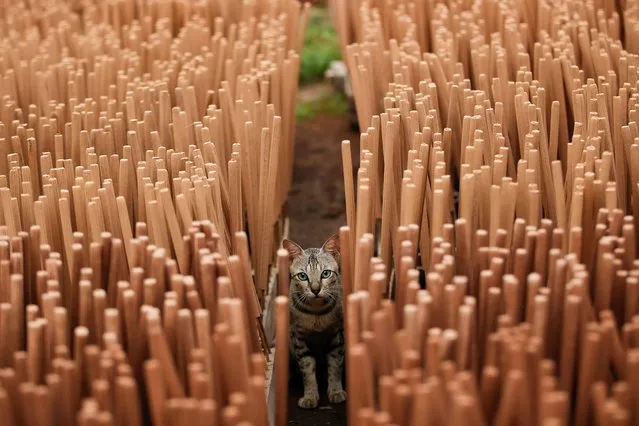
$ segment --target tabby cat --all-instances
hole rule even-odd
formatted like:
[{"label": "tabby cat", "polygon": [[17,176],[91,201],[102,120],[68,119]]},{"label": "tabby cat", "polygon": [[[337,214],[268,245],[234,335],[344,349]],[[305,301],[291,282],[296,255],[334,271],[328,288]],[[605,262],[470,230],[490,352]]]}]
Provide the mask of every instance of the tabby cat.
[{"label": "tabby cat", "polygon": [[319,401],[319,394],[316,375],[316,360],[319,355],[326,354],[328,371],[328,383],[327,390],[328,398],[331,403],[345,402],[346,394],[342,384],[342,373],[344,362],[344,345],[342,300],[343,296],[339,267],[339,235],[335,234],[327,240],[321,248],[302,249],[299,245],[289,240],[283,241],[283,247],[289,251],[291,277],[289,290],[290,308],[290,347],[292,358],[301,372],[304,388],[304,396],[297,401],[300,408],[316,408]]}]

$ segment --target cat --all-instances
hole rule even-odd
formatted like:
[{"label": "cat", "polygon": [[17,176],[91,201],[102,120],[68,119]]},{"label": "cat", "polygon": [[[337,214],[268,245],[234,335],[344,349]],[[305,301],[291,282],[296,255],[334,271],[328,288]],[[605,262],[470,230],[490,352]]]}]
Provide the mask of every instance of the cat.
[{"label": "cat", "polygon": [[298,401],[298,407],[309,409],[316,408],[319,401],[319,394],[316,375],[316,358],[319,353],[326,352],[328,372],[328,383],[327,390],[328,398],[331,403],[343,403],[346,399],[346,393],[342,384],[342,372],[344,364],[344,335],[342,302],[343,296],[339,266],[340,247],[339,242],[339,235],[335,234],[328,239],[321,248],[302,249],[299,245],[289,240],[283,240],[283,247],[289,252],[290,264],[290,285],[289,289],[290,311],[290,344],[291,358],[300,370],[304,387],[304,395]]}]

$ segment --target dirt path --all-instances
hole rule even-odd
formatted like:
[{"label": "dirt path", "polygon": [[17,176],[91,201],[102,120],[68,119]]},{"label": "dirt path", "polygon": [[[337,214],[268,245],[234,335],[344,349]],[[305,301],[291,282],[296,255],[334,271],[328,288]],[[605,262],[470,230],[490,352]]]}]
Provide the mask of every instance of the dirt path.
[{"label": "dirt path", "polygon": [[290,237],[304,247],[320,246],[332,233],[339,231],[339,227],[345,223],[344,191],[341,155],[341,141],[348,138],[354,144],[359,134],[351,132],[346,117],[318,116],[312,119],[300,122],[297,126],[293,184],[288,200],[288,212],[291,222]]},{"label": "dirt path", "polygon": [[[296,133],[296,146],[293,185],[288,200],[288,213],[290,220],[290,238],[304,247],[320,247],[327,237],[338,230],[345,222],[344,191],[343,187],[341,153],[341,141],[348,138],[354,145],[354,153],[358,152],[359,134],[352,132],[346,116],[317,116],[310,120],[298,122]],[[326,382],[319,378],[321,400],[319,408],[314,410],[302,410],[297,407],[297,401],[302,395],[302,384],[297,380],[293,380],[289,389],[289,424],[307,426],[346,425],[345,404],[330,406],[326,397]],[[326,371],[320,368],[320,375]],[[353,155],[354,161],[359,155]]]}]

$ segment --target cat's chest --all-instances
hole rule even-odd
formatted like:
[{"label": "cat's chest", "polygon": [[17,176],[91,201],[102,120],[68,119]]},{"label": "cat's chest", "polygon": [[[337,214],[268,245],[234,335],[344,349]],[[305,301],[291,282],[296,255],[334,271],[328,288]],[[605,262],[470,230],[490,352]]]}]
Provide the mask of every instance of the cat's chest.
[{"label": "cat's chest", "polygon": [[306,330],[306,332],[301,332],[300,336],[305,342],[309,347],[321,348],[326,346],[330,344],[335,335],[336,330],[314,331]]},{"label": "cat's chest", "polygon": [[339,319],[336,312],[325,315],[311,315],[299,313],[295,318],[295,326],[299,334],[305,336],[316,335],[316,338],[320,339],[324,335],[328,335],[332,337],[339,326]]}]

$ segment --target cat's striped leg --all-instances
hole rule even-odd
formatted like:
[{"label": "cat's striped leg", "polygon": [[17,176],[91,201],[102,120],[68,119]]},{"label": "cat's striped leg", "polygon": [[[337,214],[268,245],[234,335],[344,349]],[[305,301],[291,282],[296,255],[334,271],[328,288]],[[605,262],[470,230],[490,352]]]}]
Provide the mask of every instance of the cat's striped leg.
[{"label": "cat's striped leg", "polygon": [[346,399],[346,393],[343,388],[342,381],[342,373],[344,362],[344,345],[343,332],[339,331],[332,340],[330,350],[327,356],[328,378],[328,398],[331,403],[343,403]]},{"label": "cat's striped leg", "polygon": [[319,402],[319,395],[316,374],[316,361],[305,342],[293,334],[293,351],[303,378],[304,396],[298,400],[298,407],[310,409],[316,408]]}]

